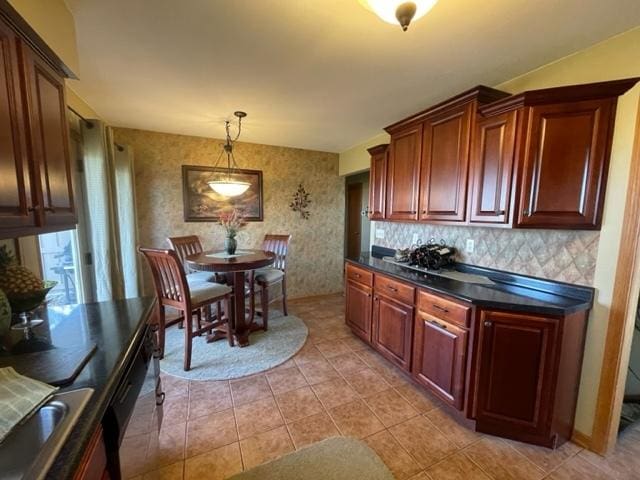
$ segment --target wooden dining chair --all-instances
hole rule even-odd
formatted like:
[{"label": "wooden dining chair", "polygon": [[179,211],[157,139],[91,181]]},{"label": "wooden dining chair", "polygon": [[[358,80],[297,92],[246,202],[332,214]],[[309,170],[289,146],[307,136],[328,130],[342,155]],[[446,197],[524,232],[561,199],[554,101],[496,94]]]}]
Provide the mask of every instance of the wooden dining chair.
[{"label": "wooden dining chair", "polygon": [[170,246],[176,253],[182,264],[187,276],[187,280],[191,283],[196,282],[216,282],[220,283],[220,279],[212,272],[201,272],[192,270],[186,262],[186,257],[203,251],[202,243],[197,235],[189,235],[187,236],[168,237],[168,242]]},{"label": "wooden dining chair", "polygon": [[[203,311],[209,311],[208,307],[217,302],[224,302],[224,312],[229,312],[229,301],[232,291],[229,286],[211,282],[188,283],[182,262],[174,250],[169,250],[139,247],[138,251],[146,257],[152,273],[158,304],[158,329],[161,358],[164,354],[166,327],[177,322],[184,322],[185,345],[184,370],[188,371],[191,365],[192,347],[193,337],[212,332],[216,328],[222,327],[226,329],[226,334],[230,347],[234,343],[228,319],[221,313],[216,316],[209,315],[203,320]],[[180,312],[181,316],[170,322],[166,322],[165,307],[172,307]],[[194,315],[197,321],[194,329]]]},{"label": "wooden dining chair", "polygon": [[[286,266],[288,247],[291,237],[289,234],[280,235],[272,234],[266,234],[263,241],[262,250],[275,253],[275,258],[274,262],[271,266],[255,270],[251,274],[250,284],[251,286],[251,304],[250,308],[252,315],[255,313],[255,307],[256,285],[260,292],[261,312],[263,324],[263,329],[266,331],[268,327],[269,304],[282,299],[283,315],[288,316],[286,290]],[[270,300],[270,290],[277,285],[281,285],[281,291],[280,295]]]}]

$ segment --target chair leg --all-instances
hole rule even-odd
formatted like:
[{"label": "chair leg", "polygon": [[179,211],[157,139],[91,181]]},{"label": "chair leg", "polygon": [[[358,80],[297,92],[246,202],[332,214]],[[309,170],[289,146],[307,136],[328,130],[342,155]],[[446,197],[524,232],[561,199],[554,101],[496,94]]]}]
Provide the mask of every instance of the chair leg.
[{"label": "chair leg", "polygon": [[165,344],[165,332],[166,314],[164,305],[159,305],[158,310],[158,340],[160,351],[160,359],[164,358]]},{"label": "chair leg", "polygon": [[193,312],[185,313],[185,343],[184,366],[184,371],[188,371],[190,370],[192,350],[192,332]]},{"label": "chair leg", "polygon": [[286,287],[286,276],[283,276],[282,281],[281,287],[282,289],[282,298],[283,312],[284,316],[288,316],[287,300]]},{"label": "chair leg", "polygon": [[268,288],[266,284],[261,284],[261,304],[262,312],[263,330],[267,332],[268,326],[268,317],[269,293]]},{"label": "chair leg", "polygon": [[200,330],[202,327],[202,317],[203,309],[201,308],[199,308],[196,315],[198,331],[199,333],[195,334],[198,336],[201,336]]}]

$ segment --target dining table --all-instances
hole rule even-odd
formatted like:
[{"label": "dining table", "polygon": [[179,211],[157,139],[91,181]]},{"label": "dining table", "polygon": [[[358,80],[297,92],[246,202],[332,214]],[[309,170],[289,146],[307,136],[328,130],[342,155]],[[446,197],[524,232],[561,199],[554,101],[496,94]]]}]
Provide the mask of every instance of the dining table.
[{"label": "dining table", "polygon": [[235,343],[241,347],[248,346],[250,333],[261,328],[254,320],[252,314],[247,318],[246,307],[246,298],[245,283],[246,273],[273,264],[276,257],[274,253],[261,250],[252,250],[242,249],[230,254],[225,251],[215,250],[210,250],[190,255],[185,258],[187,264],[192,270],[212,272],[226,276],[226,282],[233,290],[232,299],[229,303],[229,311],[227,315],[229,319],[229,326]]}]

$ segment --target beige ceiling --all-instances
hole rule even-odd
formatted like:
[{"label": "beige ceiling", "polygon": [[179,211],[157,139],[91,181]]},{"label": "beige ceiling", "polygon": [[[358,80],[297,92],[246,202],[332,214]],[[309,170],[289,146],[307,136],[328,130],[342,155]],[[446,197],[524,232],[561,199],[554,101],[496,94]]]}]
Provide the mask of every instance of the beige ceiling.
[{"label": "beige ceiling", "polygon": [[382,127],[441,99],[478,84],[495,85],[640,24],[640,0],[440,0],[433,10],[403,33],[400,28],[384,23],[354,0],[67,0],[76,22],[80,56],[80,81],[71,85],[106,121],[119,126],[218,138],[223,136],[222,121],[238,108],[248,111],[243,141],[340,152],[380,132]]}]

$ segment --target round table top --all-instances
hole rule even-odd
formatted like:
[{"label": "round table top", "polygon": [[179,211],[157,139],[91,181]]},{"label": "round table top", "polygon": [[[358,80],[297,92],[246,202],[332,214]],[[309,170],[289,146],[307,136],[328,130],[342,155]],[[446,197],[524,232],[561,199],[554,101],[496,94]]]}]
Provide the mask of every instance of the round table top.
[{"label": "round table top", "polygon": [[275,261],[275,253],[260,250],[238,249],[234,256],[228,256],[225,251],[215,250],[211,250],[187,256],[186,261],[189,266],[196,270],[204,271],[223,272],[243,271],[252,270],[270,265]]}]

